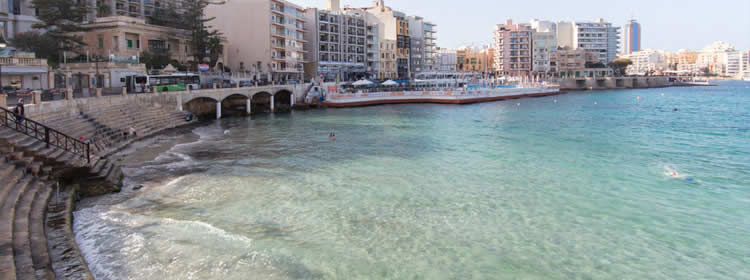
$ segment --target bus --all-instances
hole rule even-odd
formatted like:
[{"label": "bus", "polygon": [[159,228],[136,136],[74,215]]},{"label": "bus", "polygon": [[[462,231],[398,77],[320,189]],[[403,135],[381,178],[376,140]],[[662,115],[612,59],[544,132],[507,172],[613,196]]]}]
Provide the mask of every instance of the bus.
[{"label": "bus", "polygon": [[135,75],[122,78],[121,81],[126,85],[128,92],[142,93],[147,92],[152,92],[151,88],[156,87],[157,92],[180,91],[185,91],[187,86],[192,90],[200,89],[200,78],[198,74],[182,73],[174,73],[176,74],[158,75]]}]

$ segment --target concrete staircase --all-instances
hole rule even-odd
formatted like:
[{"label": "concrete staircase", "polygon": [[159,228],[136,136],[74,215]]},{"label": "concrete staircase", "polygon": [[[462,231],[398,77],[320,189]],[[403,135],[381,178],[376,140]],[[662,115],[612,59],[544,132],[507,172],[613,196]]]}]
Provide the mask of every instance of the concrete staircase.
[{"label": "concrete staircase", "polygon": [[[50,180],[50,168],[43,167],[43,163],[39,161],[32,155],[14,150],[14,146],[8,145],[1,145],[0,153],[0,208],[0,280],[31,279],[56,279],[51,266],[44,224],[47,204],[50,199],[55,183]],[[4,131],[0,134],[6,135]]]},{"label": "concrete staircase", "polygon": [[[44,123],[51,127],[76,138],[82,138],[92,143],[95,154],[104,156],[120,149],[133,141],[153,134],[168,128],[173,128],[186,123],[184,119],[185,113],[161,107],[147,106],[136,104],[121,104],[102,107],[95,110],[84,112],[74,116],[62,116]],[[132,127],[135,131],[137,136],[129,135]]]}]

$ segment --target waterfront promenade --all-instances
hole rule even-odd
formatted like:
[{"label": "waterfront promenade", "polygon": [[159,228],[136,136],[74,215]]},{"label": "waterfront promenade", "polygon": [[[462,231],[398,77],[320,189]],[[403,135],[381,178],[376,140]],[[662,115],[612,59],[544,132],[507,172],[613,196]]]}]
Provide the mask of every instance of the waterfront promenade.
[{"label": "waterfront promenade", "polygon": [[413,103],[465,104],[495,101],[528,97],[537,97],[554,95],[567,93],[556,88],[533,87],[531,88],[491,88],[471,90],[449,90],[425,91],[372,92],[366,93],[330,94],[324,104],[330,107],[351,107],[386,104]]}]

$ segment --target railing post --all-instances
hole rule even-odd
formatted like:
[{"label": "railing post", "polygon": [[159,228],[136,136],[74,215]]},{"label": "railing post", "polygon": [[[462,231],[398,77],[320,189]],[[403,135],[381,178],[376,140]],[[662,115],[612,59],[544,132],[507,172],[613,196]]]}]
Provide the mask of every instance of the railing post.
[{"label": "railing post", "polygon": [[49,127],[46,127],[45,125],[45,139],[46,147],[49,148],[50,146],[50,136]]},{"label": "railing post", "polygon": [[7,94],[0,94],[0,107],[5,108],[7,108]]},{"label": "railing post", "polygon": [[86,155],[88,164],[92,163],[91,162],[90,153],[90,143],[87,142],[86,145]]}]

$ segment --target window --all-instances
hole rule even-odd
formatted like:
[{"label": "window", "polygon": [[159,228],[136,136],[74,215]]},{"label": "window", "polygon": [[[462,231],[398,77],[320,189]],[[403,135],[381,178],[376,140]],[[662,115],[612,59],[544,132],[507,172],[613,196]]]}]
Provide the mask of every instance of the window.
[{"label": "window", "polygon": [[136,40],[136,48],[140,49],[140,40]]},{"label": "window", "polygon": [[129,48],[133,48],[133,41],[129,39],[127,41],[127,47]]},{"label": "window", "polygon": [[113,36],[113,47],[115,50],[119,50],[119,37],[117,36]]},{"label": "window", "polygon": [[98,39],[98,48],[101,49],[104,47],[103,37],[99,36]]}]

